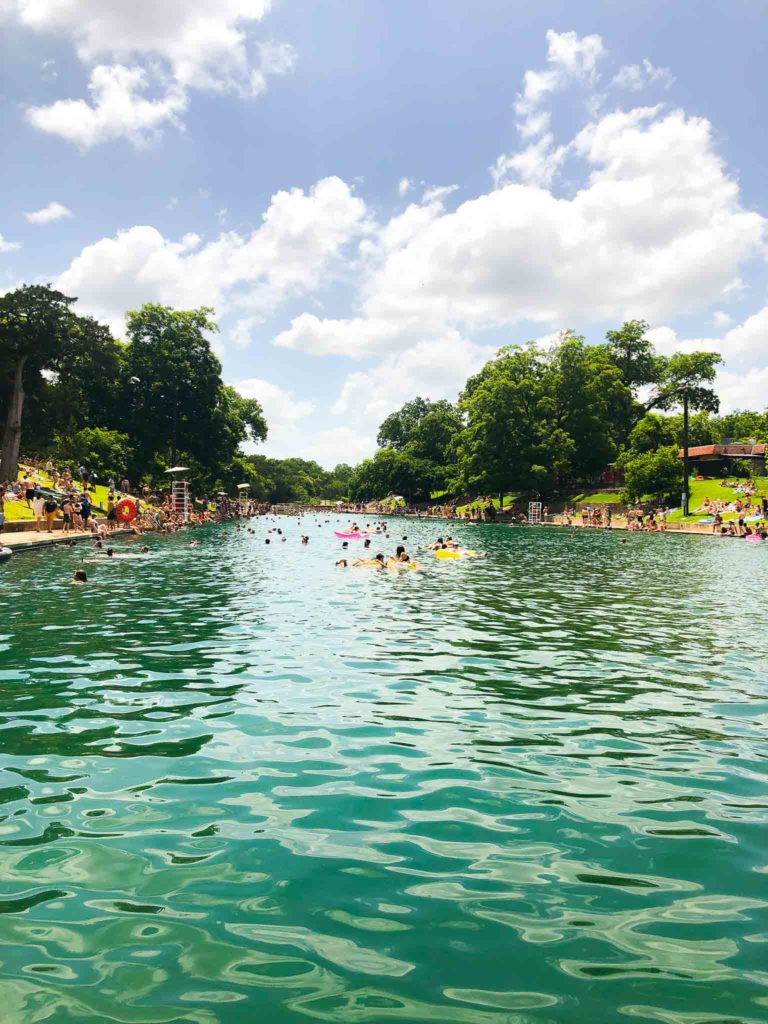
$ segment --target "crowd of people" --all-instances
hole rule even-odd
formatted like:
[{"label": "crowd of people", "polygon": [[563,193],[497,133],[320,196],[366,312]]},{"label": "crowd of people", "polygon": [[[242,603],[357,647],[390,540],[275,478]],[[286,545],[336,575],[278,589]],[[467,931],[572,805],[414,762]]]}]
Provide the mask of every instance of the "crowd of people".
[{"label": "crowd of people", "polygon": [[109,475],[104,482],[107,492],[99,503],[96,496],[98,473],[81,465],[74,474],[68,466],[60,467],[49,459],[45,462],[25,462],[17,479],[0,484],[0,532],[5,528],[6,512],[12,502],[20,502],[34,515],[34,532],[50,534],[59,529],[65,534],[96,534],[103,536],[126,524],[120,522],[119,503],[127,497],[134,503],[136,513],[129,526],[133,532],[157,531],[171,533],[186,526],[253,516],[266,510],[270,506],[255,501],[231,500],[222,493],[211,499],[204,497],[191,500],[186,512],[179,505],[171,490],[152,488],[146,483],[136,487],[136,494],[132,495],[130,481],[125,477],[119,480]]}]

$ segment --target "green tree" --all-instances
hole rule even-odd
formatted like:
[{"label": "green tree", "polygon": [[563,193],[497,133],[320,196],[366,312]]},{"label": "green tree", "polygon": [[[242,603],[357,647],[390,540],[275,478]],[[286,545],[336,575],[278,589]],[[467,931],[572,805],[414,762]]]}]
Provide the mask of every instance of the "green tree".
[{"label": "green tree", "polygon": [[655,408],[667,409],[682,406],[683,416],[683,466],[682,479],[683,511],[686,516],[689,510],[689,470],[688,449],[690,444],[689,427],[689,411],[717,412],[719,408],[719,399],[711,386],[716,378],[717,367],[723,360],[718,353],[694,352],[689,353],[677,353],[663,361],[659,384],[654,401]]},{"label": "green tree", "polygon": [[6,405],[5,421],[0,462],[0,481],[15,479],[18,473],[18,463],[21,441],[25,396],[27,391],[38,389],[43,383],[43,371],[55,370],[64,343],[73,325],[72,305],[75,299],[42,285],[25,285],[0,297],[0,372],[3,378],[1,394]]},{"label": "green tree", "polygon": [[659,448],[654,451],[638,453],[628,458],[624,465],[626,494],[629,501],[635,501],[647,496],[655,500],[666,501],[677,492],[680,484],[680,462],[678,452],[678,447],[674,445]]},{"label": "green tree", "polygon": [[118,429],[122,427],[120,406],[124,377],[125,347],[113,338],[109,329],[91,318],[72,315],[69,329],[63,338],[54,365],[45,375],[39,386],[30,394],[27,405],[28,414],[25,418],[25,443],[31,450],[42,452],[49,448],[55,435],[65,437],[75,433],[84,426],[102,426]]},{"label": "green tree", "polygon": [[650,413],[644,416],[635,426],[629,436],[628,443],[628,455],[634,456],[654,451],[663,446],[669,447],[678,443],[676,424],[673,417]]},{"label": "green tree", "polygon": [[717,418],[715,422],[718,434],[718,441],[728,441],[736,443],[746,443],[752,441],[759,443],[768,442],[768,411],[761,413],[750,410],[737,410],[732,413]]},{"label": "green tree", "polygon": [[81,464],[93,470],[97,470],[102,481],[112,477],[117,480],[124,476],[133,454],[128,436],[120,432],[99,427],[88,427],[63,437],[55,436],[51,455],[61,464],[68,463],[76,466]]},{"label": "green tree", "polygon": [[659,377],[660,367],[652,342],[645,336],[649,326],[645,320],[626,321],[619,330],[611,330],[606,333],[607,345],[610,357],[620,372],[624,382],[634,393],[642,386],[656,383]]},{"label": "green tree", "polygon": [[156,304],[148,304],[127,315],[128,344],[125,359],[125,409],[135,449],[134,475],[161,458],[171,464],[183,460],[197,465],[202,476],[210,482],[238,455],[240,444],[246,440],[264,440],[268,429],[257,400],[243,398],[233,388],[222,385],[220,360],[212,353],[207,335],[217,330],[210,308],[181,311]]},{"label": "green tree", "polygon": [[603,469],[616,454],[620,431],[617,424],[631,404],[632,394],[604,346],[587,346],[583,339],[565,331],[560,343],[548,353],[532,345],[502,349],[498,356],[468,381],[459,403],[467,421],[457,445],[460,485],[472,491],[499,492],[510,490],[547,495],[571,480],[589,479]]},{"label": "green tree", "polygon": [[382,422],[377,437],[377,444],[382,448],[389,448],[402,451],[412,438],[413,432],[419,421],[439,403],[433,403],[426,399],[417,397],[404,404],[402,408],[391,414]]},{"label": "green tree", "polygon": [[586,480],[597,476],[615,457],[624,434],[622,425],[632,413],[633,395],[621,372],[603,346],[588,346],[582,337],[567,332],[547,359],[546,388],[551,395],[554,426],[570,437],[574,445],[569,474],[577,480]]},{"label": "green tree", "polygon": [[424,460],[417,459],[405,452],[390,448],[380,448],[371,459],[364,460],[357,468],[351,482],[351,497],[355,500],[380,500],[391,494],[401,495],[408,501],[423,500],[429,498],[432,475],[432,466]]}]

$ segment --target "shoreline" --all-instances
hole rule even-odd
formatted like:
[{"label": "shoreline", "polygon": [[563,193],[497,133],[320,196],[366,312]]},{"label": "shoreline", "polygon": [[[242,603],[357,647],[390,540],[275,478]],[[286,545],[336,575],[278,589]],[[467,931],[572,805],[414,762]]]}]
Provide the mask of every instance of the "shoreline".
[{"label": "shoreline", "polygon": [[455,518],[440,515],[405,513],[407,512],[373,512],[329,509],[325,507],[312,508],[308,506],[302,506],[300,511],[290,512],[282,511],[289,506],[282,505],[280,511],[271,510],[270,515],[290,515],[319,514],[350,515],[360,518],[384,518],[397,517],[410,520],[442,522],[451,524],[476,525],[534,526],[557,527],[569,529],[606,530],[616,530],[635,533],[681,534],[730,539],[744,539],[743,536],[724,534],[712,531],[712,524],[667,522],[665,530],[644,530],[630,531],[627,522],[614,519],[610,526],[592,526],[574,518],[570,524],[565,522],[560,514],[555,514],[550,520],[539,523],[515,523],[500,517],[494,521],[473,519]]},{"label": "shoreline", "polygon": [[[14,552],[35,549],[65,543],[69,541],[87,541],[99,538],[95,533],[78,533],[58,531],[50,534],[46,531],[33,531],[17,531],[13,533],[0,533],[0,547],[7,547]],[[132,534],[129,529],[115,529],[107,537],[122,537]]]}]

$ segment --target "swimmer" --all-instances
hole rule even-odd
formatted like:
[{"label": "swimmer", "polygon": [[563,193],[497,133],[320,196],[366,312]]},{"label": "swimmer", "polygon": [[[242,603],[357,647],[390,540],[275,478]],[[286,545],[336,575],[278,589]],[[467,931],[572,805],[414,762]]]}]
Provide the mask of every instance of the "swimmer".
[{"label": "swimmer", "polygon": [[307,536],[302,536],[301,541],[302,545],[307,545],[309,542],[309,537]]},{"label": "swimmer", "polygon": [[348,543],[347,541],[343,541],[342,545],[342,549],[345,549],[345,551],[348,547]]},{"label": "swimmer", "polygon": [[107,557],[113,558],[114,554],[114,549],[112,548],[107,548],[105,553]]},{"label": "swimmer", "polygon": [[196,540],[191,540],[189,543],[189,547],[194,547],[198,546],[198,541]]},{"label": "swimmer", "polygon": [[347,559],[340,559],[335,562],[336,567],[340,567],[344,568],[348,567],[348,563]]},{"label": "swimmer", "polygon": [[364,542],[364,548],[368,549],[371,545],[371,541],[370,538],[366,538]]},{"label": "swimmer", "polygon": [[140,554],[145,554],[149,553],[149,550],[148,546],[144,545],[139,549]]},{"label": "swimmer", "polygon": [[86,583],[87,581],[87,575],[85,570],[81,568],[75,571],[73,577],[72,582],[77,584]]},{"label": "swimmer", "polygon": [[268,538],[265,539],[265,544],[270,544],[270,539]]}]

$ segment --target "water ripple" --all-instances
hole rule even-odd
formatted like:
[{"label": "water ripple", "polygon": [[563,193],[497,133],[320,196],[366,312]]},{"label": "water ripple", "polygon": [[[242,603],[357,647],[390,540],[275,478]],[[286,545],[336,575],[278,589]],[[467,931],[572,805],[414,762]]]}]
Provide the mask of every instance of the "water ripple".
[{"label": "water ripple", "polygon": [[[763,628],[768,550],[718,540],[452,524],[452,533],[489,551],[486,561],[435,562],[425,552],[422,572],[336,571],[333,522],[280,520],[289,542],[264,546],[268,522],[258,522],[255,536],[231,527],[208,527],[192,550],[184,537],[150,539],[150,556],[90,563],[87,588],[67,582],[85,554],[78,548],[24,554],[3,565],[0,582],[4,616],[0,638],[0,930],[4,1024],[93,1020],[133,1024],[240,1024],[244,1019],[413,1024],[543,1024],[631,1018],[665,1024],[758,1024],[768,1008],[767,790],[768,636]],[[385,551],[407,534],[411,549],[439,531],[427,522],[392,521]]]}]

